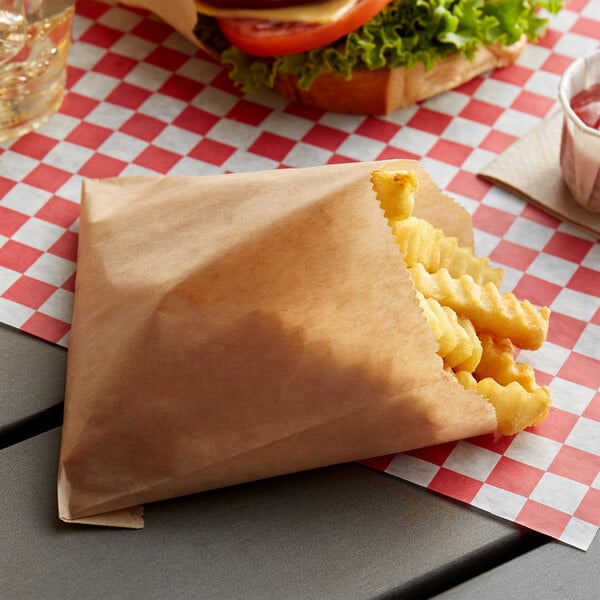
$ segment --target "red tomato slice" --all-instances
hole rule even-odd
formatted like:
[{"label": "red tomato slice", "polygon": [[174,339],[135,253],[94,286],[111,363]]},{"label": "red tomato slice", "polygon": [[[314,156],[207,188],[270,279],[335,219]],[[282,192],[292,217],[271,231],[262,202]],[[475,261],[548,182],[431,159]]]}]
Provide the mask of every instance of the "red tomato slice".
[{"label": "red tomato slice", "polygon": [[355,6],[336,22],[324,24],[319,24],[300,22],[283,22],[253,19],[227,18],[218,18],[218,22],[225,36],[231,44],[246,53],[255,56],[280,56],[304,52],[318,47],[327,45],[339,39],[363,25],[381,11],[381,10],[393,0],[359,0]]}]

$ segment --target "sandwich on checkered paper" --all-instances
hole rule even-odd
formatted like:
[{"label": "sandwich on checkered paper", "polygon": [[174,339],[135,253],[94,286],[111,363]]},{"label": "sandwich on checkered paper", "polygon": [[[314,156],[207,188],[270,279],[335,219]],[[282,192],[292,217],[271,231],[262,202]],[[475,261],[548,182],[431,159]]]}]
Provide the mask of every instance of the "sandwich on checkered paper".
[{"label": "sandwich on checkered paper", "polygon": [[234,83],[247,92],[268,88],[274,89],[286,98],[323,110],[359,114],[384,114],[454,88],[486,72],[512,64],[521,54],[528,41],[535,41],[544,33],[548,14],[558,12],[563,4],[561,0],[155,0],[125,0],[129,3],[152,9],[224,65]]}]

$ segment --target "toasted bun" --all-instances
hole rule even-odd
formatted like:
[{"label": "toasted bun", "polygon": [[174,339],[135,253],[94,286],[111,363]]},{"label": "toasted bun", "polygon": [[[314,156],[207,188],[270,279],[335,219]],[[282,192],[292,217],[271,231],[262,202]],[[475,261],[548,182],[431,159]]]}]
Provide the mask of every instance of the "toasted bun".
[{"label": "toasted bun", "polygon": [[380,114],[388,114],[399,108],[405,107],[467,82],[476,76],[496,68],[506,66],[514,62],[520,55],[526,43],[526,39],[524,35],[518,42],[508,47],[499,45],[483,46],[478,50],[472,60],[467,60],[459,54],[447,56],[441,60],[430,70],[426,70],[421,62],[411,69],[404,68],[371,70],[355,70],[350,80],[332,73],[323,74],[316,79],[308,90],[300,90],[292,77],[279,79],[276,83],[276,90],[287,99],[299,102],[307,106],[340,113],[373,115]]}]

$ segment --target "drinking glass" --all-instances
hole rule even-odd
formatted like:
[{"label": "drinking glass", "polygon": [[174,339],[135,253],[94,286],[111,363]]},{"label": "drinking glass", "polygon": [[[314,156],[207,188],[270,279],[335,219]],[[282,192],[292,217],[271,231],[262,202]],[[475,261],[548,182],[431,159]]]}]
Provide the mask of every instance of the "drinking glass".
[{"label": "drinking glass", "polygon": [[25,22],[24,6],[22,0],[0,0],[0,65],[13,57],[20,51],[24,44],[26,27]]},{"label": "drinking glass", "polygon": [[68,56],[71,40],[71,30],[74,7],[74,0],[0,0],[0,142],[23,135],[45,123],[59,108],[64,95]]}]

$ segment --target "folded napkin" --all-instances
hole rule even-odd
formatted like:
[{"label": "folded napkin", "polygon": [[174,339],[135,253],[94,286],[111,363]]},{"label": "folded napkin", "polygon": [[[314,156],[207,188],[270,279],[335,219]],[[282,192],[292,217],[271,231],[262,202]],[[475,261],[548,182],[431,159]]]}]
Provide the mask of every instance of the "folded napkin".
[{"label": "folded napkin", "polygon": [[562,111],[557,111],[520,140],[516,142],[485,167],[478,175],[483,179],[508,190],[555,217],[576,227],[596,238],[600,237],[600,213],[590,212],[575,202],[562,177],[559,160],[562,119]]}]

